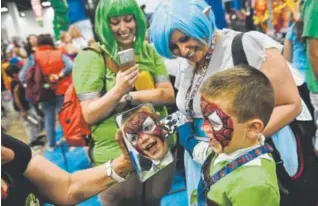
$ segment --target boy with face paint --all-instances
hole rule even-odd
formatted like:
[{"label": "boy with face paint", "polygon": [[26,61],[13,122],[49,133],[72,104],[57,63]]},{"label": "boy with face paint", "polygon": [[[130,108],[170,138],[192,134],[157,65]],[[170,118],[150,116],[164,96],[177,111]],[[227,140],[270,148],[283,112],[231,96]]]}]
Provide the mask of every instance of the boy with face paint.
[{"label": "boy with face paint", "polygon": [[[262,132],[269,120],[274,106],[274,94],[272,85],[266,76],[259,71],[248,66],[239,66],[215,74],[206,80],[200,90],[201,94],[201,108],[204,119],[202,129],[209,138],[210,145],[213,149],[213,151],[204,163],[202,170],[202,175],[197,190],[193,191],[190,200],[191,205],[237,205],[248,206],[263,205],[274,206],[279,205],[280,199],[276,173],[275,162],[269,153],[273,150],[270,146],[264,143],[264,136]],[[227,171],[221,169],[228,167]]]},{"label": "boy with face paint", "polygon": [[142,174],[142,180],[149,178],[154,172],[158,171],[166,166],[173,161],[173,157],[169,151],[168,143],[167,139],[168,133],[159,123],[159,117],[154,113],[152,108],[148,105],[144,105],[137,109],[127,113],[122,116],[122,130],[124,133],[125,138],[129,141],[130,145],[144,157],[152,162],[152,165],[149,171],[153,172],[148,172]]}]

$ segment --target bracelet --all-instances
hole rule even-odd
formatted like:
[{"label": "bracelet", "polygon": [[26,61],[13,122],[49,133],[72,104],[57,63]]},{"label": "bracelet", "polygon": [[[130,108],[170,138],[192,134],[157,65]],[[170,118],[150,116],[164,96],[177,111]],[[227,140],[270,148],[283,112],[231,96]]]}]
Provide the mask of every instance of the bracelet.
[{"label": "bracelet", "polygon": [[110,160],[106,163],[105,167],[106,165],[106,175],[113,178],[115,181],[120,183],[125,181],[127,179],[120,177],[122,176],[120,176],[113,170],[112,165],[112,160]]}]

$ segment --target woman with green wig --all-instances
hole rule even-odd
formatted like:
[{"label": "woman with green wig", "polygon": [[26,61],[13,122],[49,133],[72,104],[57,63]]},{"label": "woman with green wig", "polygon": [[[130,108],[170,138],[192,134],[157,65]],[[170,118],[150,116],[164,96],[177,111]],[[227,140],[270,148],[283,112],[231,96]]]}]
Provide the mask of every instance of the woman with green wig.
[{"label": "woman with green wig", "polygon": [[[161,113],[161,117],[167,116],[167,112],[164,105],[175,102],[173,87],[170,82],[169,77],[162,58],[157,54],[152,46],[145,42],[146,26],[146,19],[142,11],[139,7],[135,0],[100,0],[96,10],[95,23],[95,30],[101,42],[93,46],[96,50],[84,50],[79,53],[74,62],[73,75],[73,81],[77,95],[81,103],[82,112],[85,119],[91,127],[93,140],[92,157],[94,164],[99,165],[112,160],[121,154],[120,149],[114,138],[116,133],[117,127],[113,116],[123,108],[130,106],[135,106],[145,103],[150,102],[155,105],[156,111]],[[104,205],[160,205],[160,199],[165,193],[169,191],[172,181],[175,168],[175,164],[171,164],[162,171],[145,182],[142,185],[135,174],[131,174],[120,184],[115,185],[100,194],[100,199]],[[126,70],[122,70],[119,65],[119,57],[118,52],[134,48],[136,64]],[[145,79],[140,80],[141,76]],[[114,172],[109,173],[113,176]],[[136,79],[138,82],[138,89]]]}]

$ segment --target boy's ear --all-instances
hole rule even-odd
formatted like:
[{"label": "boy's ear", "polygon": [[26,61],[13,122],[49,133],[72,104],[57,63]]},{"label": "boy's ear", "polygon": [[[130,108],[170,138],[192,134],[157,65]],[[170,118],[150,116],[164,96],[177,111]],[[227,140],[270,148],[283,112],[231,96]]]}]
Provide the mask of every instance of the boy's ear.
[{"label": "boy's ear", "polygon": [[211,6],[206,7],[203,11],[204,15],[207,15],[205,16],[209,17],[211,10]]},{"label": "boy's ear", "polygon": [[258,139],[260,132],[261,134],[264,128],[264,125],[262,121],[259,119],[252,119],[254,120],[250,120],[247,127],[247,138],[251,140],[253,140]]}]

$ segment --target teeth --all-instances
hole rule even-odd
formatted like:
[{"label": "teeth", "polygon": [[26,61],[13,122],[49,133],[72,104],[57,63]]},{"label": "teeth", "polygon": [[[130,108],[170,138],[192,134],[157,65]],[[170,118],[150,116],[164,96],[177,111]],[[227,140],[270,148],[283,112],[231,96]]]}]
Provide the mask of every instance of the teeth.
[{"label": "teeth", "polygon": [[154,141],[153,143],[149,144],[144,148],[147,150],[149,150],[153,145],[154,147],[155,143]]},{"label": "teeth", "polygon": [[188,57],[192,57],[193,56],[195,52],[193,50],[188,56]]},{"label": "teeth", "polygon": [[129,33],[125,34],[120,34],[121,37],[125,38],[129,36]]}]

